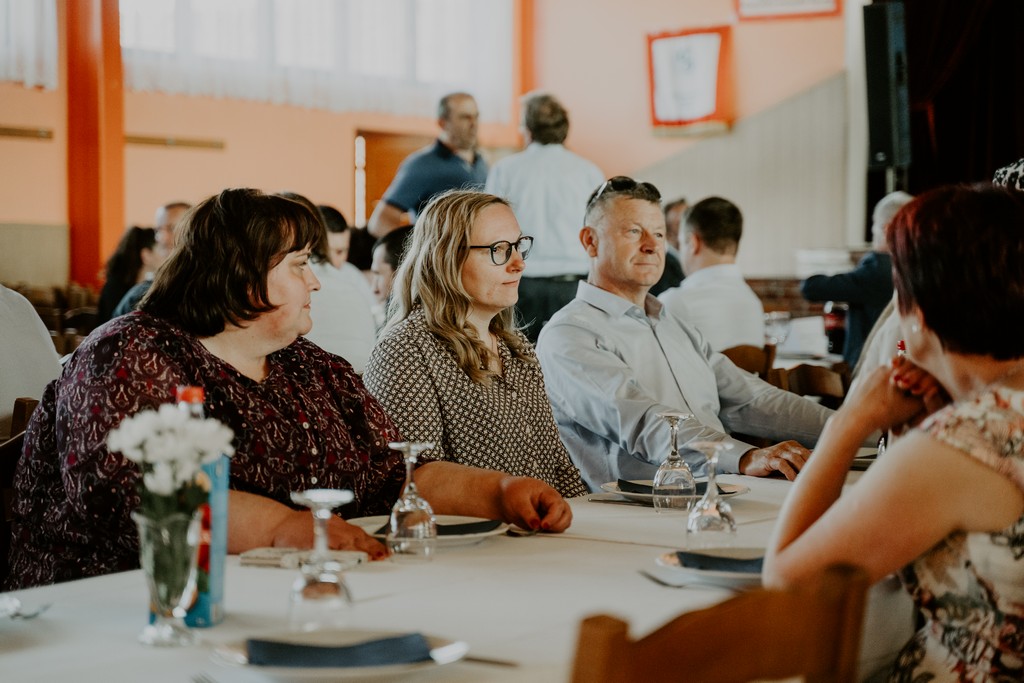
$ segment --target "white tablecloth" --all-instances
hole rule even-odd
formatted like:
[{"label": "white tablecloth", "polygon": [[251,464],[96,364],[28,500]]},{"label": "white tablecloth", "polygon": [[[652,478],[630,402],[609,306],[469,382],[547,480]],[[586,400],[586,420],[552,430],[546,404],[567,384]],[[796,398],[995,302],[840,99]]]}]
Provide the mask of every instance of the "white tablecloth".
[{"label": "white tablecloth", "polygon": [[[657,585],[638,571],[653,569],[658,555],[683,545],[683,516],[660,515],[649,508],[594,503],[584,498],[573,500],[574,522],[568,533],[517,538],[497,535],[476,546],[442,549],[433,562],[421,564],[371,563],[348,572],[347,579],[355,600],[350,619],[352,627],[399,631],[417,631],[467,642],[473,655],[517,662],[516,668],[460,661],[413,678],[425,681],[567,681],[570,672],[579,621],[588,614],[612,613],[628,620],[635,635],[643,634],[682,612],[707,606],[730,596],[727,589],[705,586],[671,588]],[[32,621],[0,620],[0,681],[188,681],[200,671],[222,683],[267,680],[249,669],[225,667],[210,660],[215,646],[284,628],[285,603],[295,570],[240,567],[237,558],[229,558],[226,592],[227,620],[213,628],[200,630],[200,646],[163,650],[141,646],[135,639],[146,618],[146,590],[141,572],[135,571],[17,592],[25,604],[54,603],[48,612]],[[739,524],[737,545],[763,547],[790,483],[729,475],[721,480],[750,486],[751,493],[730,499]],[[886,585],[873,590],[866,637],[865,675],[909,635],[908,602]]]}]

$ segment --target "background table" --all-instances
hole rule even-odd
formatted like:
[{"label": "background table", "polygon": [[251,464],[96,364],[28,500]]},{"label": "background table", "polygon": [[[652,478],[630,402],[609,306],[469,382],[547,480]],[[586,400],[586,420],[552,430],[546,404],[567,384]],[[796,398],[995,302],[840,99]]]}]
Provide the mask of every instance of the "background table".
[{"label": "background table", "polygon": [[[683,546],[685,534],[682,515],[660,515],[650,508],[591,502],[589,496],[573,500],[574,522],[567,534],[520,537],[495,536],[475,546],[441,549],[431,563],[403,564],[388,561],[363,565],[346,574],[355,602],[351,615],[351,627],[397,631],[416,631],[468,642],[471,655],[517,662],[517,667],[461,662],[412,677],[417,681],[568,681],[580,619],[592,614],[611,613],[629,620],[634,635],[642,635],[680,613],[713,604],[730,596],[729,590],[711,586],[671,588],[658,585],[639,572],[655,568],[655,557]],[[26,605],[54,602],[50,610],[33,621],[0,620],[0,681],[188,681],[200,671],[222,683],[268,680],[249,669],[225,667],[211,661],[210,653],[218,645],[285,628],[285,603],[296,570],[242,567],[235,556],[228,560],[225,622],[215,628],[199,630],[200,646],[166,650],[144,647],[135,640],[146,619],[146,590],[142,573],[134,571],[17,592]],[[885,582],[871,591],[862,670],[867,673],[910,636],[909,601]],[[739,523],[737,546],[764,546],[790,482],[723,475],[721,481],[749,486],[751,493],[729,499]]]}]

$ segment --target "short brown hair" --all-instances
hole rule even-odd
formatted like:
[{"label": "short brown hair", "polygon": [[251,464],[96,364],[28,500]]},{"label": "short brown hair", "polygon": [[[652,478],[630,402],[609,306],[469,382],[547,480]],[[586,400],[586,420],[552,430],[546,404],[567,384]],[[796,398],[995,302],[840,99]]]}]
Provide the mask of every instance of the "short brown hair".
[{"label": "short brown hair", "polygon": [[320,237],[323,228],[320,218],[299,202],[277,195],[269,195],[253,189],[228,189],[201,202],[182,217],[174,251],[158,272],[154,282],[140,304],[139,310],[170,321],[196,336],[211,336],[222,332],[227,324],[240,326],[276,308],[270,303],[267,288],[268,273],[289,253],[313,245]]},{"label": "short brown hair", "polygon": [[524,96],[523,101],[523,123],[533,141],[542,144],[561,144],[566,138],[569,127],[569,122],[567,112],[557,99],[547,93],[531,93]]}]

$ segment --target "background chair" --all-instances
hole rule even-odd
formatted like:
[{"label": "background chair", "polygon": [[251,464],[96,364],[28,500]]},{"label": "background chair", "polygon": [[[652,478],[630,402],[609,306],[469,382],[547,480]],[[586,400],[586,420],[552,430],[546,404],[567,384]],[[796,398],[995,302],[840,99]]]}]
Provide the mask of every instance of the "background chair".
[{"label": "background chair", "polygon": [[740,345],[723,350],[722,353],[727,357],[738,367],[754,374],[763,379],[767,377],[774,363],[776,351],[776,346],[772,344],[767,344],[762,347],[750,345]]},{"label": "background chair", "polygon": [[12,416],[11,437],[0,443],[0,516],[0,583],[6,578],[9,568],[9,561],[11,525],[13,517],[14,486],[13,482],[15,469],[22,452],[26,427],[33,411],[38,404],[37,400],[30,398],[17,398],[15,402]]},{"label": "background chair", "polygon": [[[838,408],[844,399],[850,383],[848,371],[844,374],[842,367],[837,370],[829,367],[807,364],[801,364],[787,370],[781,374],[780,385],[787,390],[802,396],[812,396],[819,397],[821,404],[834,409]],[[841,366],[849,368],[844,362]]]},{"label": "background chair", "polygon": [[652,683],[690,681],[705,683],[738,683],[759,679],[775,680],[802,675],[808,683],[854,683],[868,581],[862,570],[848,566],[834,566],[797,586],[783,590],[756,589],[709,608],[681,615],[642,639],[630,640],[627,623],[607,615],[592,616],[582,621],[573,672],[572,683]]}]

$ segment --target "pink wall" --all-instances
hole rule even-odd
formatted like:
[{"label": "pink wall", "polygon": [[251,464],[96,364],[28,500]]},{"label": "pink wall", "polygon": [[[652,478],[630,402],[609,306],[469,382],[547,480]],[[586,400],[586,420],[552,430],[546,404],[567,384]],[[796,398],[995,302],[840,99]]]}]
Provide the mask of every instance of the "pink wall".
[{"label": "pink wall", "polygon": [[[650,122],[646,36],[654,33],[734,23],[735,15],[733,0],[642,0],[634,2],[594,2],[587,0],[538,0],[536,6],[537,86],[556,94],[565,104],[571,115],[570,147],[594,160],[609,175],[634,172],[674,154],[693,143],[691,138],[654,134]],[[734,28],[736,107],[739,118],[760,112],[844,70],[844,28],[842,16],[823,18],[735,23]]]},{"label": "pink wall", "polygon": [[[229,186],[256,186],[270,191],[288,189],[306,194],[315,202],[333,204],[351,216],[354,206],[352,141],[357,128],[432,134],[437,131],[432,119],[349,113],[344,114],[241,101],[126,92],[125,113],[126,134],[222,140],[224,150],[167,148],[133,144],[126,146],[126,223],[150,224],[155,206],[172,199],[195,201]],[[568,144],[597,163],[609,174],[633,172],[675,154],[693,142],[688,138],[656,136],[649,124],[645,35],[651,33],[732,22],[733,0],[645,0],[627,3],[584,0],[535,0],[536,84],[564,100],[573,120]],[[0,83],[0,125],[53,128],[55,139],[47,141],[0,137],[0,223],[67,223],[65,93],[28,90],[11,83]],[[738,23],[735,30],[737,111],[741,117],[765,110],[843,69],[843,23],[837,18]],[[518,143],[514,126],[484,126],[481,139],[489,146],[513,146]]]}]

